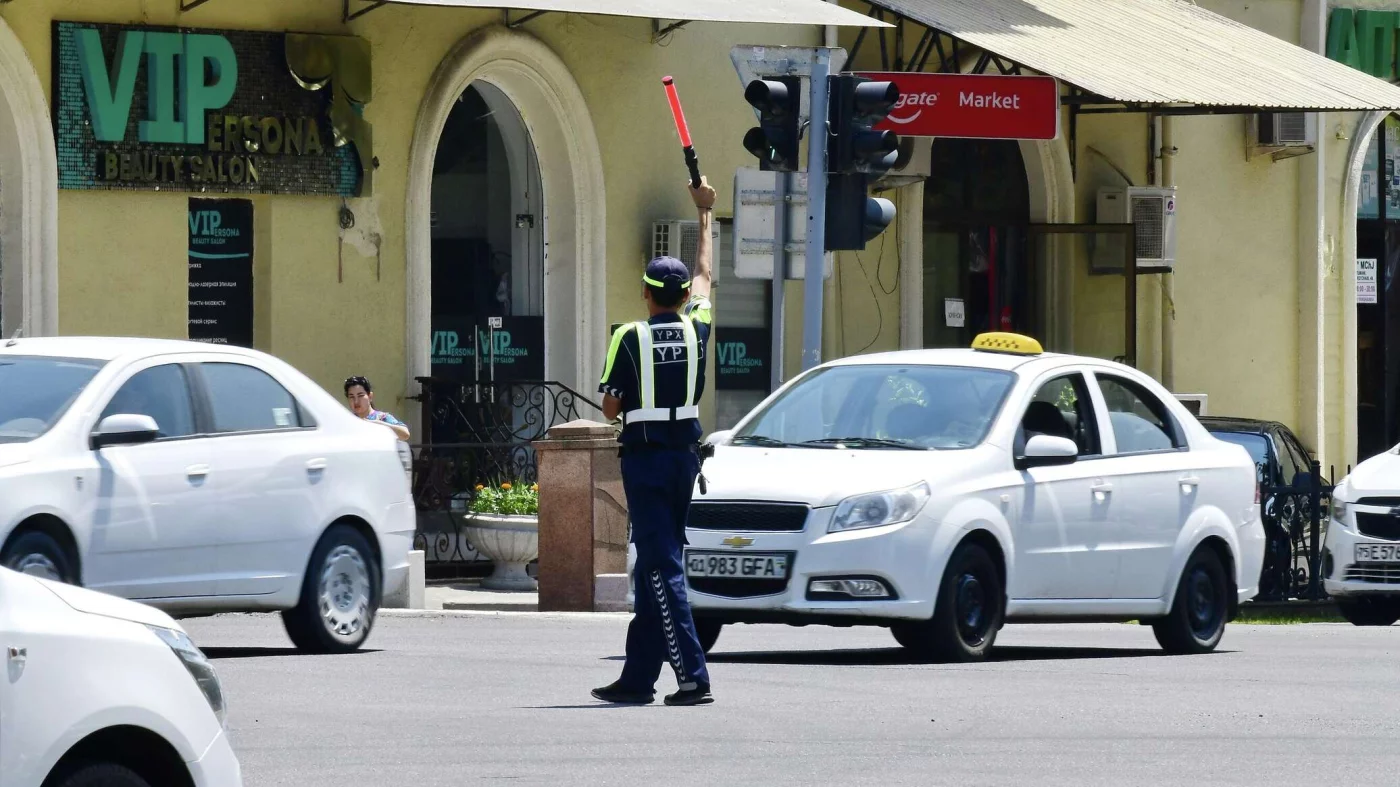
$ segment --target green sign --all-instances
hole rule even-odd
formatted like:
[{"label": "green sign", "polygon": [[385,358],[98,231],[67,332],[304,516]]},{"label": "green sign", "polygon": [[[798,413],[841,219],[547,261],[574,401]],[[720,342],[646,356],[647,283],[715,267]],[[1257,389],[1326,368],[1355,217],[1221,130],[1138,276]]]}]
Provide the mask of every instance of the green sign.
[{"label": "green sign", "polygon": [[1397,35],[1400,31],[1400,12],[1335,8],[1329,16],[1326,57],[1387,81],[1394,81],[1397,76]]},{"label": "green sign", "polygon": [[358,37],[239,31],[209,31],[66,22],[53,23],[55,118],[60,187],[71,189],[123,189],[314,194],[365,196],[371,192],[373,167],[372,130],[361,114],[371,95],[369,42]]}]

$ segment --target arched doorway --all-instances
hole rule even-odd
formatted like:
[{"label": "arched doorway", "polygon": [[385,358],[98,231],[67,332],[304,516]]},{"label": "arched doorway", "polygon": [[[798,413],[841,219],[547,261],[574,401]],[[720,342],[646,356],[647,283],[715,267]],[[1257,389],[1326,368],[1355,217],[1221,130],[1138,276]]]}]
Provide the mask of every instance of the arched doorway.
[{"label": "arched doorway", "polygon": [[57,276],[57,162],[52,127],[43,88],[25,50],[8,25],[0,19],[0,335],[7,338],[22,328],[26,335],[53,335],[58,329]]},{"label": "arched doorway", "polygon": [[[598,375],[607,337],[605,315],[605,197],[600,151],[587,105],[567,66],[546,45],[527,34],[495,27],[471,35],[448,55],[432,80],[419,112],[410,162],[406,223],[408,272],[406,350],[410,391],[434,369],[434,319],[445,315],[444,305],[515,311],[514,317],[539,317],[543,327],[536,370],[544,377],[585,393]],[[492,251],[463,251],[466,245],[449,243],[432,225],[459,227],[478,219],[451,215],[460,211],[451,195],[463,193],[436,178],[439,165],[448,166],[455,150],[486,150],[482,184],[506,184],[510,201],[491,199],[477,235],[491,243]],[[451,272],[472,278],[470,293],[434,286],[434,276],[464,256],[486,262]],[[479,356],[465,354],[466,339],[475,347],[482,339],[459,331],[454,351],[474,364]],[[486,141],[457,146],[453,140],[473,137]],[[471,169],[471,163],[457,162],[449,166]]]},{"label": "arched doorway", "polygon": [[923,347],[966,347],[979,332],[1007,330],[1039,335],[1046,329],[1042,312],[1044,277],[1029,261],[1026,227],[1030,222],[1030,195],[1026,169],[1019,143],[1012,141],[960,139],[936,139],[931,146],[931,175],[925,180],[923,199]]}]

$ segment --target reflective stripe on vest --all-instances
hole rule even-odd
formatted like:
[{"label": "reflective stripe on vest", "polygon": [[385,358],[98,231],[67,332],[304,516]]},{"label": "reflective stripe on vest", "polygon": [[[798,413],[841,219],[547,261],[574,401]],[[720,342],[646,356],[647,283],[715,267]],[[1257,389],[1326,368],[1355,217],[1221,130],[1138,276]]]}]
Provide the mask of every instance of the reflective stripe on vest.
[{"label": "reflective stripe on vest", "polygon": [[699,370],[698,354],[699,348],[698,335],[690,318],[679,314],[686,352],[687,374],[686,396],[683,405],[676,407],[657,407],[655,396],[655,361],[653,339],[650,323],[643,321],[635,323],[639,352],[639,368],[640,408],[623,413],[623,423],[656,422],[695,419],[699,418],[699,409],[695,402]]}]

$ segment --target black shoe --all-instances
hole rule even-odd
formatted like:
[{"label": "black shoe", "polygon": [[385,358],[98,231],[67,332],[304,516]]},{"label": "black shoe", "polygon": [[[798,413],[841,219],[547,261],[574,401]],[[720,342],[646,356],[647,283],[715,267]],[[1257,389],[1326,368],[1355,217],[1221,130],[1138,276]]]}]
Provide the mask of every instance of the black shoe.
[{"label": "black shoe", "polygon": [[602,701],[615,704],[649,704],[654,702],[654,691],[643,691],[631,690],[621,686],[619,682],[615,682],[607,686],[591,690],[592,696]]},{"label": "black shoe", "polygon": [[669,706],[690,706],[714,703],[709,684],[691,684],[692,688],[682,689],[664,698],[664,703]]}]

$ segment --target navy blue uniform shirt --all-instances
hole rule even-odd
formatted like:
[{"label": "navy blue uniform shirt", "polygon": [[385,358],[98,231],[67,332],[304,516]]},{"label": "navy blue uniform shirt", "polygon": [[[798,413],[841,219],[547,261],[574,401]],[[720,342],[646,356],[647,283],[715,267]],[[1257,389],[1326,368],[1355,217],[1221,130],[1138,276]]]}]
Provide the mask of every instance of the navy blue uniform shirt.
[{"label": "navy blue uniform shirt", "polygon": [[[654,382],[655,407],[676,407],[698,403],[704,389],[706,349],[711,330],[711,303],[707,297],[697,296],[691,298],[680,311],[690,317],[697,337],[698,363],[694,402],[686,402],[688,365],[684,348],[677,353],[673,349],[654,346],[662,343],[673,344],[665,328],[673,324],[678,332],[682,318],[674,313],[658,314],[648,321],[653,330]],[[641,408],[639,345],[635,330],[629,323],[620,327],[613,337],[603,378],[598,390],[621,400],[624,413]],[[685,419],[668,422],[639,422],[625,425],[618,441],[625,445],[651,443],[680,447],[694,445],[700,441],[702,431],[699,419]]]}]

